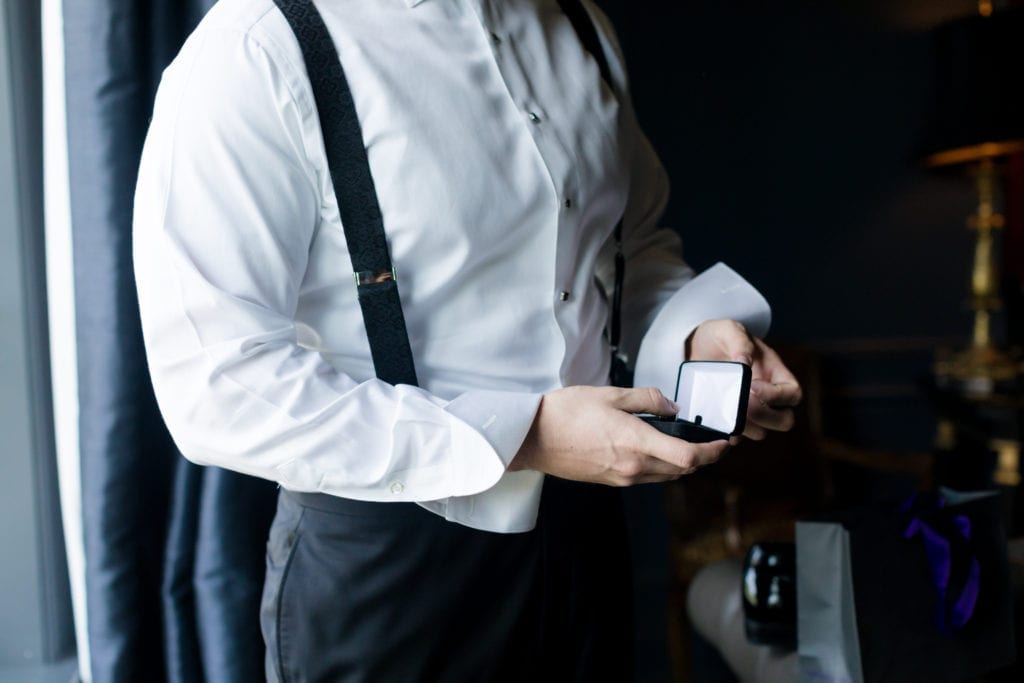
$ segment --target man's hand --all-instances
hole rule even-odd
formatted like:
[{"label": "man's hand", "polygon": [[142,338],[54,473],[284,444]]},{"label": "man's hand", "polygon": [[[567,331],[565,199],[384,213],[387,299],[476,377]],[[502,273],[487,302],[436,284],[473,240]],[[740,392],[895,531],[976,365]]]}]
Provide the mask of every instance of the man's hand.
[{"label": "man's hand", "polygon": [[759,339],[751,336],[742,324],[733,320],[711,320],[703,323],[695,330],[686,343],[686,359],[691,360],[719,360],[744,362],[752,367],[752,378],[744,436],[757,440],[764,439],[768,431],[787,431],[792,428],[794,421],[793,409],[802,399],[802,390],[797,380],[783,363],[776,352]]},{"label": "man's hand", "polygon": [[552,391],[543,397],[532,427],[508,470],[535,470],[566,479],[620,486],[673,480],[719,458],[729,444],[725,440],[703,444],[692,444],[664,434],[637,418],[631,413],[675,414],[678,408],[655,388],[627,389],[611,387],[575,386]]}]

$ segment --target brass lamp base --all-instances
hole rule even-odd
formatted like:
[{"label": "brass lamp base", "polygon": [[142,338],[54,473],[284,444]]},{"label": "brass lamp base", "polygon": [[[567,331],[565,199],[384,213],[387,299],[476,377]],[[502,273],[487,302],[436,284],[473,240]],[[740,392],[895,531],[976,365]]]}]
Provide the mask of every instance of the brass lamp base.
[{"label": "brass lamp base", "polygon": [[[977,212],[966,221],[976,236],[971,281],[971,304],[974,320],[970,346],[965,350],[937,360],[934,368],[938,381],[943,384],[956,384],[967,396],[984,397],[993,394],[998,384],[1012,382],[1021,376],[1023,368],[1019,351],[996,348],[993,338],[993,316],[1003,308],[999,292],[998,258],[999,242],[997,236],[1005,225],[1005,218],[998,209],[998,199],[1001,186],[998,161],[999,154],[1006,153],[1005,145],[982,145],[977,147],[978,159],[949,159],[945,163],[968,160],[975,160],[972,170],[978,198]],[[1024,141],[1013,141],[1014,146]]]},{"label": "brass lamp base", "polygon": [[940,382],[946,383],[953,381],[960,385],[967,394],[979,396],[991,395],[998,383],[1014,381],[1022,372],[1022,364],[1018,353],[1008,352],[990,347],[973,347],[936,361],[934,368],[935,373]]}]

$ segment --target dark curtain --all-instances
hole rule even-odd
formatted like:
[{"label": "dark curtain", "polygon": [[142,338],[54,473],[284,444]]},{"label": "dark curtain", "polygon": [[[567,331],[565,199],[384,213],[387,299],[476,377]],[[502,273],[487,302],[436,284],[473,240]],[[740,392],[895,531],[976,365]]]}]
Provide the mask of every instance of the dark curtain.
[{"label": "dark curtain", "polygon": [[195,468],[177,453],[157,410],[147,372],[136,301],[131,256],[132,200],[139,158],[161,72],[213,0],[68,0],[64,4],[69,151],[75,273],[80,413],[80,437],[89,635],[93,681],[261,681],[263,645],[258,626],[258,607],[264,569],[264,545],[276,498],[275,485],[213,468]]}]

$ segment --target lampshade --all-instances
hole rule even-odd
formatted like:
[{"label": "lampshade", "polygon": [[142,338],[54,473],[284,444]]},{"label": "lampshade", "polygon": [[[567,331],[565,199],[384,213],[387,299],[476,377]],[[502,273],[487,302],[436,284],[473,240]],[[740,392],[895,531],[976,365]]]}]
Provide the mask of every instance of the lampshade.
[{"label": "lampshade", "polygon": [[939,26],[933,34],[934,65],[933,94],[922,152],[926,165],[939,166],[968,162],[1024,151],[1024,7],[1018,6],[1000,10],[987,17],[978,15],[952,21]]}]

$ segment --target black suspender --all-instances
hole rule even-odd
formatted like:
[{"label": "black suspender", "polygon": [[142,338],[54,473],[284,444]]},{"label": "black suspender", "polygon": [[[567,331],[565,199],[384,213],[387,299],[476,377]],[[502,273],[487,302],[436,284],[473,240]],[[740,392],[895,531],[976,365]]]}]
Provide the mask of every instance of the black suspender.
[{"label": "black suspender", "polygon": [[318,111],[329,167],[355,275],[356,286],[377,378],[392,384],[417,384],[414,363],[392,262],[390,258],[380,209],[352,96],[335,46],[319,13],[310,0],[274,0],[299,40]]},{"label": "black suspender", "polygon": [[[331,176],[355,276],[356,285],[377,378],[392,384],[417,384],[414,362],[397,286],[395,270],[389,255],[380,208],[367,157],[361,129],[349,87],[335,46],[312,0],[274,0],[298,39],[317,106]],[[583,46],[596,59],[603,79],[611,86],[610,70],[595,28],[580,0],[557,0],[571,22]],[[620,219],[614,233],[617,245],[615,286],[609,335],[612,352],[612,383],[625,387],[625,365],[618,353],[621,295],[625,259],[621,252],[622,224]]]},{"label": "black suspender", "polygon": [[597,63],[602,78],[610,88],[614,89],[614,83],[611,77],[610,69],[595,26],[585,8],[580,0],[557,0],[560,7],[569,20],[585,50],[590,53]]}]

